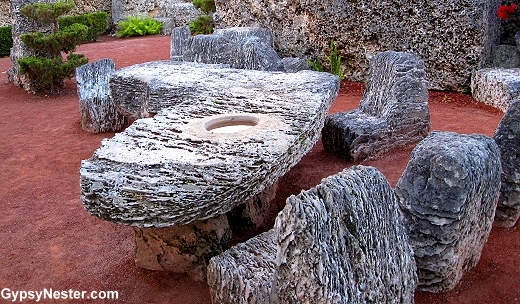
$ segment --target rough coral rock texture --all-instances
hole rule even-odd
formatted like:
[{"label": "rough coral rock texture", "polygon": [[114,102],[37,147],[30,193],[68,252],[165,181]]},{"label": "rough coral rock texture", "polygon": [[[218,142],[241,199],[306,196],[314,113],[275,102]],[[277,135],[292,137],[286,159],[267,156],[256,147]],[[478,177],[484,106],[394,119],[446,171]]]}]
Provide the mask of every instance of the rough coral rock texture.
[{"label": "rough coral rock texture", "polygon": [[272,46],[272,38],[269,30],[260,28],[232,28],[221,30],[217,30],[214,34],[208,35],[199,35],[191,36],[188,26],[173,29],[172,35],[170,56],[172,60],[203,63],[210,64],[225,64],[237,69],[250,69],[266,71],[284,71],[284,65],[282,60],[275,51]]},{"label": "rough coral rock texture", "polygon": [[[338,76],[310,71],[295,73],[272,73],[253,70],[240,70],[197,64],[179,64],[168,60],[137,65],[119,70],[111,78],[111,90],[114,103],[136,118],[159,112],[153,118],[139,119],[124,131],[103,142],[91,158],[81,163],[81,195],[84,206],[90,213],[108,221],[140,227],[168,227],[208,219],[227,212],[274,183],[303,157],[318,140],[325,116],[337,95],[339,84]],[[235,121],[253,122],[251,128],[238,132],[220,134],[212,131],[210,127],[221,122]]]},{"label": "rough coral rock texture", "polygon": [[472,95],[476,100],[499,109],[505,113],[512,101],[520,97],[520,68],[503,69],[501,68],[485,68],[477,71],[472,75],[471,86]]},{"label": "rough coral rock texture", "polygon": [[157,228],[134,228],[135,236],[135,261],[137,266],[148,269],[158,271],[166,271],[178,273],[187,273],[194,279],[198,281],[206,281],[206,266],[212,257],[221,253],[229,247],[231,236],[231,231],[227,221],[226,215],[221,215],[211,219],[177,227]]},{"label": "rough coral rock texture", "polygon": [[209,286],[211,297],[213,303],[230,304],[244,304],[249,303],[264,304],[268,304],[272,303],[270,298],[276,267],[275,261],[276,257],[276,249],[275,236],[272,229],[235,246],[210,260],[207,271],[207,281]]},{"label": "rough coral rock texture", "polygon": [[273,290],[273,298],[282,303],[413,303],[417,279],[414,259],[405,228],[399,220],[399,207],[397,197],[384,176],[374,167],[355,166],[323,180],[317,187],[288,198],[286,206],[277,217],[274,229],[277,245],[277,282]]},{"label": "rough coral rock texture", "polygon": [[514,226],[520,216],[520,100],[517,99],[511,103],[507,111],[501,121],[493,137],[497,144],[500,150],[502,168],[500,196],[496,211],[494,225],[509,228]]},{"label": "rough coral rock texture", "polygon": [[436,131],[423,140],[412,152],[409,163],[396,187],[396,192],[399,197],[406,224],[409,230],[410,242],[414,250],[418,273],[420,290],[432,292],[444,292],[453,289],[464,275],[479,262],[483,246],[486,242],[491,229],[500,188],[501,167],[499,149],[493,139],[482,135],[460,135],[456,133]]},{"label": "rough coral rock texture", "polygon": [[424,64],[422,60],[411,54],[402,52],[387,51],[378,54],[371,59],[369,77],[366,88],[358,109],[347,112],[336,113],[327,117],[322,133],[322,140],[325,150],[351,161],[359,161],[376,157],[395,148],[407,146],[418,142],[428,135],[430,124],[427,83]]},{"label": "rough coral rock texture", "polygon": [[77,68],[75,73],[80,107],[81,121],[83,129],[94,133],[113,131],[120,131],[124,124],[125,119],[118,109],[113,103],[109,93],[109,79],[111,74],[116,71],[116,66],[113,60],[105,58],[92,63],[88,63]]},{"label": "rough coral rock texture", "polygon": [[11,1],[3,1],[1,2],[0,3],[0,26],[7,26],[12,25],[11,15],[10,13],[11,5]]},{"label": "rough coral rock texture", "polygon": [[120,0],[113,0],[111,4],[111,14],[114,26],[115,24],[129,16],[148,16],[163,21],[166,19],[171,19],[172,27],[186,25],[202,14],[200,10],[195,8],[191,0],[155,0],[151,1],[139,0],[130,1]]},{"label": "rough coral rock texture", "polygon": [[381,51],[390,50],[411,52],[423,59],[427,68],[430,88],[464,90],[470,85],[469,75],[474,71],[484,67],[490,61],[491,47],[498,38],[498,19],[496,13],[500,0],[465,0],[431,1],[427,2],[415,0],[367,1],[334,1],[330,0],[288,1],[256,0],[216,0],[217,11],[215,18],[218,28],[237,26],[251,26],[266,27],[272,31],[277,51],[284,57],[301,57],[325,60],[325,55],[330,52],[329,45],[331,39],[335,41],[343,58],[343,65],[349,73],[349,79],[357,81],[365,81],[368,70],[368,58]]}]

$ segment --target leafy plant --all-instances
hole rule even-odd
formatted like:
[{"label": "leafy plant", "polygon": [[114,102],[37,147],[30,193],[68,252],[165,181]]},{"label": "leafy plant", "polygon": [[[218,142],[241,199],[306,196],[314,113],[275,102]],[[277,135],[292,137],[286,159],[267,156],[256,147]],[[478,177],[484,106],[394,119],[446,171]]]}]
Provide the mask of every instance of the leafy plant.
[{"label": "leafy plant", "polygon": [[310,65],[312,70],[320,72],[324,72],[325,68],[322,62],[318,60],[319,61],[308,60],[309,65]]},{"label": "leafy plant", "polygon": [[208,15],[203,15],[191,22],[189,24],[190,31],[192,35],[205,34],[209,34],[213,33],[214,23],[214,21],[212,17]]},{"label": "leafy plant", "polygon": [[216,8],[214,0],[193,0],[193,4],[196,8],[201,9],[204,13],[208,15],[215,12],[216,10]]},{"label": "leafy plant", "polygon": [[329,55],[324,55],[327,61],[328,67],[326,70],[325,64],[320,60],[314,61],[310,60],[308,61],[312,69],[319,72],[328,71],[329,73],[337,75],[340,79],[340,81],[344,80],[346,76],[341,64],[342,57],[339,53],[337,45],[331,40],[329,47],[331,51]]},{"label": "leafy plant", "polygon": [[[75,23],[67,27],[60,31],[58,22],[59,16],[68,12],[74,8],[74,2],[67,0],[63,0],[53,4],[45,3],[35,3],[26,5],[20,10],[23,15],[36,24],[52,25],[52,29],[51,33],[35,32],[21,35],[20,38],[24,44],[37,55],[18,59],[21,74],[26,74],[32,82],[32,90],[36,91],[43,90],[49,91],[56,94],[63,85],[64,78],[71,78],[75,72],[75,68],[88,62],[87,58],[80,54],[72,54],[76,47],[84,38],[88,31],[88,27],[84,25]],[[67,60],[63,62],[62,52],[67,53]]]},{"label": "leafy plant", "polygon": [[12,27],[10,26],[3,26],[5,27],[0,27],[0,56],[9,56],[10,54],[10,49],[11,49],[13,45],[12,32]]},{"label": "leafy plant", "polygon": [[109,16],[107,12],[93,12],[95,13],[90,13],[71,16],[60,17],[58,20],[60,28],[68,27],[74,24],[82,24],[88,27],[88,31],[84,38],[87,41],[94,41],[108,29],[108,24]]},{"label": "leafy plant", "polygon": [[205,15],[200,16],[196,19],[189,23],[190,31],[192,35],[205,34],[209,34],[213,33],[214,24],[214,20],[212,15],[216,10],[216,8],[214,0],[193,0],[193,5],[197,8],[201,9],[205,14]]},{"label": "leafy plant", "polygon": [[138,36],[159,34],[163,26],[163,24],[158,21],[153,19],[150,17],[137,17],[129,16],[126,20],[118,22],[118,25],[120,29],[116,34],[117,37]]}]

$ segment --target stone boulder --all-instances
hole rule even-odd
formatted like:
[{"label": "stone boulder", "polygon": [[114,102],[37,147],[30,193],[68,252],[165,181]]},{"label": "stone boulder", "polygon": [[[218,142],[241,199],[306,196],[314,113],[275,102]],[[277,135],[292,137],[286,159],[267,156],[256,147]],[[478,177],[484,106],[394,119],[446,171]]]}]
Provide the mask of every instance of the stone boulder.
[{"label": "stone boulder", "polygon": [[488,68],[476,71],[472,76],[471,83],[471,87],[472,95],[476,100],[499,109],[505,113],[512,101],[520,97],[520,68],[503,69],[501,68]]},{"label": "stone boulder", "polygon": [[356,166],[325,179],[316,187],[289,198],[286,206],[277,217],[274,229],[277,243],[276,272],[276,284],[273,288],[273,298],[286,303],[413,303],[417,279],[415,264],[404,226],[399,219],[399,205],[394,192],[384,176],[375,168]]},{"label": "stone boulder", "polygon": [[122,115],[112,101],[109,90],[109,79],[111,74],[115,72],[116,66],[113,60],[105,58],[92,63],[88,63],[77,68],[75,75],[79,100],[82,128],[87,131],[95,133],[114,131],[119,131],[123,127],[125,120],[124,116]]},{"label": "stone boulder", "polygon": [[500,196],[496,211],[494,225],[509,228],[514,226],[520,216],[520,122],[520,100],[515,100],[509,106],[507,111],[501,121],[493,137],[497,144],[500,150],[502,168]]},{"label": "stone boulder", "polygon": [[274,231],[272,229],[233,247],[221,254],[212,258],[209,263],[207,274],[207,280],[210,290],[212,303],[243,303],[268,304],[272,303],[270,298],[275,272],[276,247]]},{"label": "stone boulder", "polygon": [[434,292],[444,292],[453,289],[465,273],[477,264],[480,258],[482,249],[486,242],[491,229],[500,188],[500,175],[501,169],[499,149],[491,138],[481,135],[461,135],[454,133],[437,131],[432,133],[413,150],[408,165],[396,187],[396,192],[399,197],[406,224],[409,230],[410,242],[414,250],[419,279],[419,290]]},{"label": "stone boulder", "polygon": [[267,29],[255,28],[233,28],[218,30],[213,34],[209,35],[199,35],[191,36],[188,26],[177,28],[172,31],[171,56],[171,60],[177,60],[210,64],[224,64],[237,69],[250,69],[268,71],[283,71],[284,67],[282,60],[275,51],[272,46],[272,39],[270,33]]},{"label": "stone boulder", "polygon": [[430,128],[430,118],[426,75],[423,61],[412,54],[400,52],[387,51],[378,54],[371,59],[369,78],[359,108],[348,112],[335,113],[327,117],[322,133],[322,140],[325,150],[351,161],[361,161],[365,159],[375,158],[393,149],[417,143],[427,136]]}]

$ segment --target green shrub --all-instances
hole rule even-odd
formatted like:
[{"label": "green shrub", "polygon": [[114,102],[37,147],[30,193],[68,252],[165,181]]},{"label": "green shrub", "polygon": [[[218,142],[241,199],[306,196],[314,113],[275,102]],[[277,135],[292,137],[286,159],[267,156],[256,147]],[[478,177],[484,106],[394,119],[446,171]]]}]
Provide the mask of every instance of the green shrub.
[{"label": "green shrub", "polygon": [[120,30],[116,34],[117,37],[138,36],[159,34],[163,26],[162,23],[149,17],[134,17],[130,16],[125,20],[118,23]]},{"label": "green shrub", "polygon": [[12,32],[12,27],[10,26],[6,26],[4,27],[0,27],[0,56],[9,56],[10,54],[10,49],[11,49],[13,45]]},{"label": "green shrub", "polygon": [[[64,83],[63,82],[65,78],[69,78],[73,76],[77,67],[88,62],[88,59],[81,54],[72,54],[78,44],[80,44],[88,32],[88,26],[76,23],[69,26],[65,27],[60,31],[58,22],[59,16],[68,12],[74,8],[74,3],[69,0],[63,0],[56,3],[47,4],[35,3],[26,5],[19,11],[36,24],[53,24],[52,33],[43,32],[35,32],[21,35],[20,38],[24,44],[39,56],[34,56],[18,59],[21,74],[26,74],[31,81],[32,86],[30,90],[37,91],[44,90],[53,93],[57,93]],[[67,53],[67,61],[63,61],[62,52]]]},{"label": "green shrub", "polygon": [[37,79],[37,88],[43,90],[50,89],[52,93],[57,87],[61,87],[62,83],[65,78],[71,78],[75,73],[76,66],[77,67],[87,63],[88,59],[81,54],[71,54],[67,57],[67,61],[63,62],[61,57],[54,58],[30,57],[19,59],[18,62],[20,66],[20,71],[22,74],[26,74],[32,79]]},{"label": "green shrub", "polygon": [[331,41],[329,47],[331,50],[331,52],[329,56],[325,56],[329,64],[329,69],[330,73],[337,75],[340,79],[340,81],[344,80],[345,78],[345,74],[343,69],[341,65],[341,61],[342,57],[340,56],[338,51],[337,46],[333,41]]},{"label": "green shrub", "polygon": [[216,8],[214,0],[193,0],[193,2],[192,2],[195,7],[202,10],[205,14],[210,14],[215,12],[216,10]]},{"label": "green shrub", "polygon": [[338,51],[337,46],[332,40],[329,45],[330,51],[330,55],[325,55],[328,65],[326,69],[324,62],[319,60],[315,61],[310,60],[308,61],[310,65],[312,70],[323,72],[326,70],[330,73],[337,75],[340,79],[340,81],[344,80],[346,76],[344,71],[341,65],[341,61],[342,57],[340,56]]},{"label": "green shrub", "polygon": [[204,15],[199,17],[193,21],[189,24],[190,31],[192,35],[203,34],[209,34],[213,33],[214,23],[214,21],[212,17],[208,15]]},{"label": "green shrub", "polygon": [[94,41],[100,36],[105,33],[108,28],[109,16],[107,12],[93,12],[95,13],[90,13],[71,16],[60,17],[58,20],[60,29],[63,29],[70,26],[74,24],[80,24],[84,25],[88,27],[88,31],[83,40],[90,41]]}]

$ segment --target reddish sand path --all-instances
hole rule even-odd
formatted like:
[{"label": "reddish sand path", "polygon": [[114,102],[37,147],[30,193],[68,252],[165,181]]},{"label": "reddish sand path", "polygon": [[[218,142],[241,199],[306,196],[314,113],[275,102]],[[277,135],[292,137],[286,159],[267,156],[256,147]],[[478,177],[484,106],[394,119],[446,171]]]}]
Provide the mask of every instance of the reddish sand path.
[{"label": "reddish sand path", "polygon": [[[52,288],[56,290],[100,291],[115,290],[119,292],[119,301],[129,303],[210,303],[209,293],[206,285],[192,281],[187,276],[146,270],[135,267],[133,260],[133,234],[130,228],[105,222],[89,215],[82,207],[79,196],[79,169],[81,160],[90,157],[103,139],[114,134],[93,134],[83,131],[80,126],[79,109],[74,80],[69,82],[60,96],[30,95],[7,82],[5,72],[11,65],[9,58],[0,58],[0,110],[0,246],[0,289],[35,291]],[[520,301],[520,234],[517,227],[510,229],[493,229],[478,266],[470,272],[452,292],[437,295],[416,293],[416,303],[514,303]],[[441,130],[492,135],[503,114],[495,110],[477,105],[469,96],[431,91],[432,130]],[[106,57],[114,59],[118,68],[142,62],[169,58],[169,37],[156,36],[118,40],[103,36],[104,41],[83,45],[77,49],[93,61]],[[282,179],[277,196],[277,204],[281,209],[287,196],[315,186],[323,178],[352,165],[323,151],[319,142],[314,149]],[[394,186],[408,162],[410,148],[390,154],[378,160],[364,163],[379,168]],[[361,97],[363,85],[346,82],[330,112],[343,111],[356,108]]]}]

